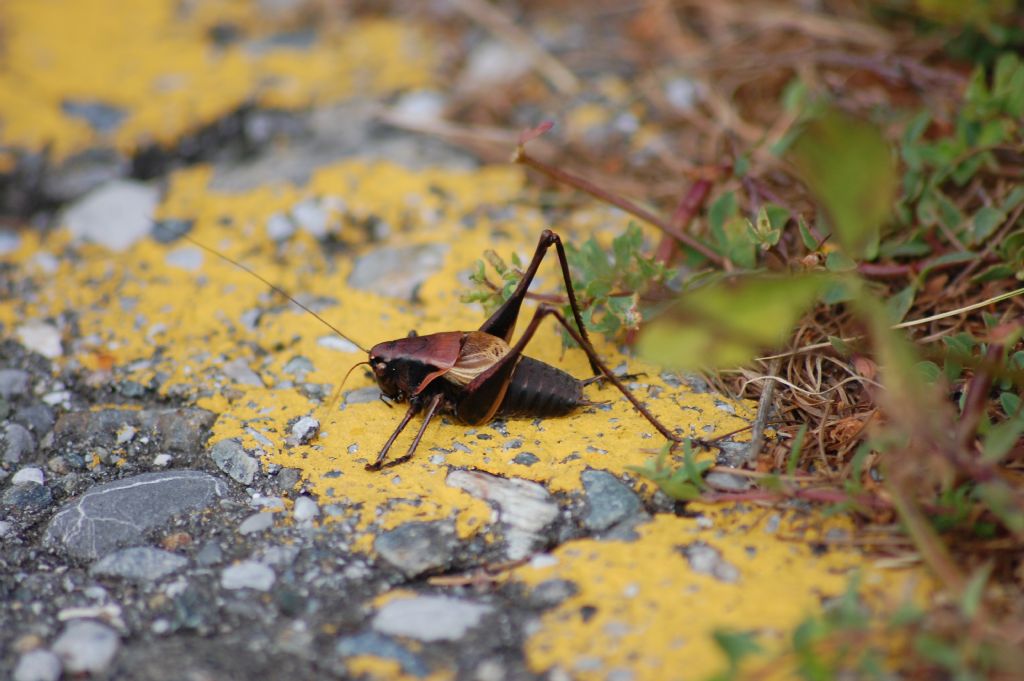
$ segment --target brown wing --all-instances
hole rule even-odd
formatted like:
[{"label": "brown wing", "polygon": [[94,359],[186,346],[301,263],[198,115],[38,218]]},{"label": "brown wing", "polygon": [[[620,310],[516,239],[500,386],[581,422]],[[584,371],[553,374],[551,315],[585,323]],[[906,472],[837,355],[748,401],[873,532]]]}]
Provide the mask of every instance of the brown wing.
[{"label": "brown wing", "polygon": [[510,347],[503,339],[481,331],[467,332],[458,359],[452,367],[444,374],[444,378],[457,385],[464,386],[468,384],[482,373],[489,369],[503,357],[510,352]]}]

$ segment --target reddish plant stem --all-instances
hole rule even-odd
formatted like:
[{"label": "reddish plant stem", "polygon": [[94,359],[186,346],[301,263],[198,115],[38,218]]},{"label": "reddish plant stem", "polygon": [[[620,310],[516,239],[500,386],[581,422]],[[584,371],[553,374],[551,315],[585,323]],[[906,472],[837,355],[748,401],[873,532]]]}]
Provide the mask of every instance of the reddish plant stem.
[{"label": "reddish plant stem", "polygon": [[705,493],[700,497],[700,501],[710,503],[750,501],[777,501],[789,498],[802,499],[809,501],[824,503],[838,503],[853,502],[862,506],[877,509],[892,509],[893,505],[885,500],[876,496],[865,495],[853,496],[842,490],[830,488],[812,488],[810,489],[795,489],[783,492],[764,490],[751,490],[743,492],[727,493]]},{"label": "reddish plant stem", "polygon": [[957,438],[960,452],[971,451],[973,442],[979,425],[985,412],[988,396],[993,380],[993,376],[989,368],[997,363],[1003,355],[1003,345],[998,343],[991,343],[987,350],[985,360],[972,377],[968,385],[966,400],[959,424]]},{"label": "reddish plant stem", "polygon": [[[706,179],[700,179],[693,183],[688,192],[684,195],[670,219],[669,224],[676,230],[682,233],[694,218],[709,196],[712,186],[712,182]],[[674,260],[678,251],[679,240],[667,233],[659,243],[654,256],[657,261],[665,265],[670,265]]]},{"label": "reddish plant stem", "polygon": [[[933,259],[917,263],[900,264],[896,263],[887,264],[879,263],[859,263],[856,270],[864,276],[879,279],[889,279],[915,275],[926,270],[932,270],[937,271],[956,268],[967,265],[975,261],[943,262],[932,265]],[[985,258],[985,262],[995,262],[996,258]]]},{"label": "reddish plant stem", "polygon": [[654,226],[701,254],[718,267],[724,266],[724,258],[695,238],[631,201],[625,198],[611,193],[583,178],[547,164],[527,154],[521,145],[516,151],[512,160],[535,170],[557,182],[571,186],[609,204],[613,205],[645,222]]}]

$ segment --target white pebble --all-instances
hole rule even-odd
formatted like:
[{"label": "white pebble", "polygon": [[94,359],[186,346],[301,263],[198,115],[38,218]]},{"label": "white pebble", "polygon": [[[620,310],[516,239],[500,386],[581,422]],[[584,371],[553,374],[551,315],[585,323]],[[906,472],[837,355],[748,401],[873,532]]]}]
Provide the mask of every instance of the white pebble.
[{"label": "white pebble", "polygon": [[58,681],[62,670],[60,659],[52,652],[48,650],[38,649],[26,653],[21,656],[15,669],[13,677],[13,681]]},{"label": "white pebble", "polygon": [[260,591],[266,591],[270,589],[276,578],[275,574],[271,568],[259,562],[247,560],[235,564],[224,569],[221,574],[221,586],[226,589],[234,590],[248,588]]},{"label": "white pebble", "polygon": [[320,515],[320,510],[315,501],[308,497],[304,496],[300,496],[295,501],[293,512],[293,516],[296,522],[302,522],[309,521]]},{"label": "white pebble", "polygon": [[26,483],[29,482],[40,484],[44,484],[44,474],[42,469],[37,467],[24,467],[19,470],[12,476],[11,480],[12,484]]},{"label": "white pebble", "polygon": [[117,652],[120,644],[119,636],[113,629],[98,622],[87,620],[77,620],[69,623],[53,645],[53,650],[63,662],[65,670],[72,674],[102,672],[109,666]]}]

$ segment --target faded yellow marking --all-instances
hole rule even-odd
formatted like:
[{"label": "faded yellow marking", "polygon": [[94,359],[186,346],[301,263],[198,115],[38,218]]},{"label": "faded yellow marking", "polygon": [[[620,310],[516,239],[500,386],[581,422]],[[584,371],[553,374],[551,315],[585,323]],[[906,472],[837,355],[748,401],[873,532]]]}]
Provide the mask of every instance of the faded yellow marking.
[{"label": "faded yellow marking", "polygon": [[[314,27],[317,32],[310,46],[292,47],[269,42],[275,31],[308,29],[300,20],[301,4],[294,16],[266,16],[255,10],[251,2],[224,0],[183,3],[178,0],[137,0],[127,4],[114,0],[5,0],[0,6],[4,53],[0,66],[0,144],[38,152],[48,145],[56,160],[93,146],[111,146],[127,153],[149,143],[171,144],[183,134],[209,124],[245,104],[292,108],[340,100],[354,94],[365,96],[430,85],[435,61],[430,42],[412,26],[391,20],[350,20],[329,14]],[[67,114],[61,105],[68,101],[110,104],[124,112],[124,118],[113,132],[96,132],[83,120]],[[215,26],[231,23],[240,33],[240,41],[218,48],[207,35]]]},{"label": "faded yellow marking", "polygon": [[405,673],[398,661],[367,655],[359,655],[345,658],[344,663],[348,672],[352,677],[371,680],[392,681],[446,681],[455,678],[455,669],[442,669],[434,670],[426,676],[418,676]]},{"label": "faded yellow marking", "polygon": [[[585,408],[566,418],[508,420],[506,437],[492,424],[472,429],[440,418],[428,430],[413,461],[382,472],[364,471],[399,421],[404,407],[390,409],[380,401],[344,406],[331,414],[320,401],[306,397],[282,370],[292,356],[305,356],[316,368],[304,381],[333,387],[363,355],[326,348],[317,341],[333,335],[309,315],[287,304],[245,272],[182,241],[167,246],[148,239],[117,255],[91,245],[73,246],[60,229],[44,244],[28,233],[20,250],[11,256],[39,289],[30,298],[0,302],[0,323],[8,334],[24,319],[59,319],[74,310],[80,335],[66,361],[93,373],[93,380],[131,379],[146,384],[159,376],[162,394],[188,399],[219,414],[210,442],[235,437],[267,463],[299,468],[322,504],[338,503],[365,528],[388,529],[412,520],[451,519],[461,538],[477,533],[492,520],[491,507],[444,482],[450,466],[469,467],[508,477],[520,477],[544,483],[554,493],[581,489],[580,474],[590,466],[621,474],[652,456],[664,441],[612,387],[586,389],[589,399],[609,401],[606,407]],[[545,224],[538,210],[520,203],[522,176],[518,168],[497,167],[468,172],[431,171],[413,172],[393,164],[349,161],[318,170],[303,188],[283,184],[233,195],[209,190],[210,169],[199,167],[173,174],[159,216],[195,220],[191,236],[244,263],[291,292],[337,300],[321,314],[364,345],[404,336],[413,327],[421,333],[476,329],[486,316],[478,307],[459,303],[466,275],[488,247],[529,257]],[[421,306],[351,289],[346,283],[353,256],[370,249],[364,231],[350,224],[372,216],[392,226],[393,234],[383,246],[436,242],[450,246],[442,268],[420,287]],[[629,360],[629,370],[647,373],[636,390],[663,421],[703,437],[743,428],[752,406],[665,385],[656,366]],[[316,242],[302,232],[280,247],[265,236],[267,218],[311,197],[344,202],[347,219],[336,216],[335,235],[353,251],[328,263]],[[543,324],[528,353],[582,378],[590,375],[586,356],[577,349],[563,351],[556,323]],[[307,446],[286,446],[289,423],[303,415],[314,415],[323,424],[320,438]],[[227,362],[241,362],[260,377],[262,386],[236,384],[223,373]],[[576,221],[611,233],[624,228],[624,220],[606,210]],[[554,255],[542,267],[537,285],[551,292],[562,288]],[[202,259],[201,267],[193,272],[167,262],[183,249]],[[34,266],[41,253],[67,251],[53,273]],[[598,349],[613,367],[626,360],[613,346],[599,342]],[[393,448],[396,456],[403,453],[420,423],[415,419]],[[251,331],[242,321],[247,310],[262,310],[259,327]],[[374,385],[362,372],[354,372],[346,390]],[[540,459],[530,467],[513,462],[524,451]],[[365,534],[356,545],[369,550],[374,535]],[[518,328],[524,329],[531,311],[529,303]],[[494,230],[509,235],[496,241]]]},{"label": "faded yellow marking", "polygon": [[[552,565],[516,568],[514,578],[531,588],[551,579],[571,580],[578,592],[544,615],[526,645],[528,665],[538,674],[558,666],[577,679],[605,679],[618,670],[628,671],[635,680],[702,679],[725,669],[726,659],[710,639],[716,628],[756,633],[766,653],[761,662],[778,652],[794,627],[808,616],[820,612],[823,600],[844,594],[855,569],[861,569],[861,596],[870,607],[884,605],[892,609],[902,602],[921,604],[935,586],[922,570],[873,570],[858,551],[833,549],[817,557],[808,544],[830,528],[851,529],[844,520],[787,516],[778,529],[785,534],[802,531],[807,542],[784,541],[765,529],[765,520],[776,511],[740,507],[710,508],[691,503],[688,510],[706,513],[706,519],[660,516],[637,529],[640,537],[632,542],[584,540],[564,544],[553,552]],[[738,571],[737,583],[728,583],[711,575],[695,573],[681,549],[696,542],[707,544]],[[778,678],[793,678],[796,672],[779,670]]]}]

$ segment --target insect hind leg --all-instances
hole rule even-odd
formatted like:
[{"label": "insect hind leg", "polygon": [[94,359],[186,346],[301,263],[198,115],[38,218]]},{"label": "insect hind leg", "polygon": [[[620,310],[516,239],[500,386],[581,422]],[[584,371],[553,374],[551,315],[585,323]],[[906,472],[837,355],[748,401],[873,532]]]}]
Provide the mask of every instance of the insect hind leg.
[{"label": "insect hind leg", "polygon": [[[559,235],[546,228],[542,233],[531,261],[513,293],[481,326],[479,330],[501,338],[510,343],[520,311],[522,303],[544,257],[551,246],[555,246],[571,310],[579,332],[585,342],[589,344],[589,337],[581,315],[575,294],[564,248]],[[593,354],[588,352],[591,368],[595,376],[602,375],[593,358]]]},{"label": "insect hind leg", "polygon": [[501,361],[511,361],[521,355],[526,345],[532,338],[544,317],[553,315],[576,342],[587,354],[592,366],[601,373],[602,377],[616,387],[641,415],[664,437],[674,443],[682,442],[684,438],[671,431],[655,417],[611,370],[601,359],[588,339],[579,333],[568,321],[559,309],[547,304],[539,306],[523,335]]}]

